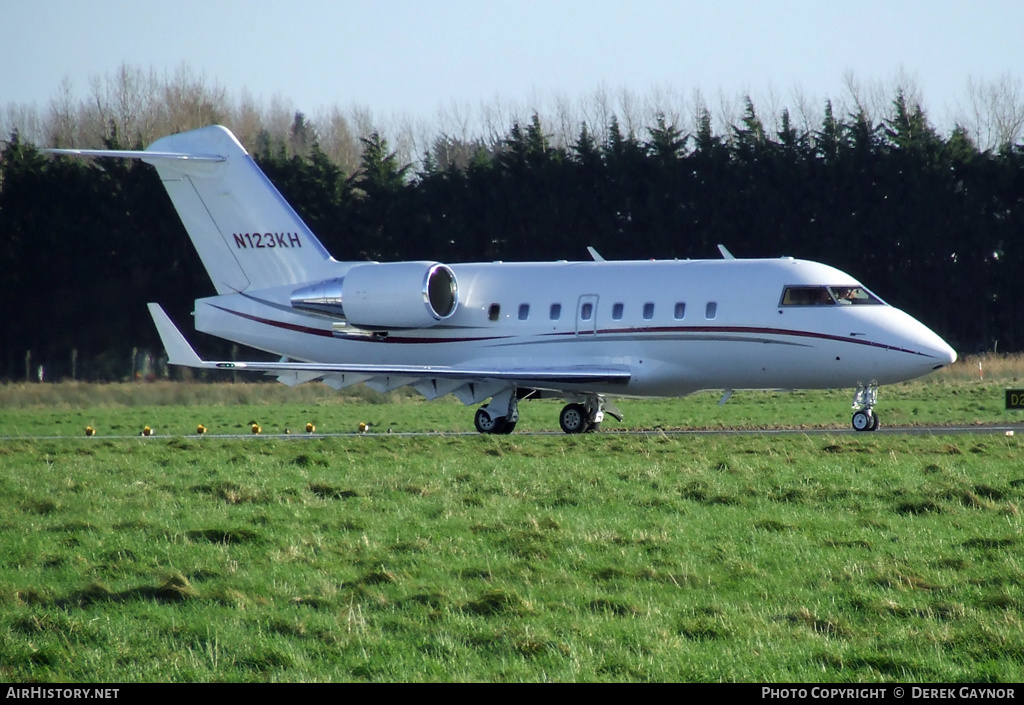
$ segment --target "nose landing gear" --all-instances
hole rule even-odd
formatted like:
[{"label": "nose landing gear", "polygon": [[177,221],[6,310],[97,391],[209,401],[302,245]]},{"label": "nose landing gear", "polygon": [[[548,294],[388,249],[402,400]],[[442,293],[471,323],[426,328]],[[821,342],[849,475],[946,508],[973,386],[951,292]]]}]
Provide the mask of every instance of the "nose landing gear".
[{"label": "nose landing gear", "polygon": [[853,404],[852,426],[857,432],[868,431],[875,431],[879,426],[879,419],[873,408],[877,401],[877,384],[872,383],[866,386],[860,385],[856,388]]}]

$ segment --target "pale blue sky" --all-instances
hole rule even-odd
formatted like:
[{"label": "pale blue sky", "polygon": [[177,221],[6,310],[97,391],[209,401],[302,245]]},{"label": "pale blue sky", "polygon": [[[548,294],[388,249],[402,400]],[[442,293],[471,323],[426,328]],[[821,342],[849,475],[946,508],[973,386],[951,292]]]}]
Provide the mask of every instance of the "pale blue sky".
[{"label": "pale blue sky", "polygon": [[378,114],[431,119],[441,106],[482,104],[496,98],[517,104],[563,96],[573,99],[592,94],[601,86],[613,91],[625,88],[642,95],[658,87],[686,95],[699,88],[706,96],[774,93],[785,106],[796,88],[815,101],[846,95],[843,77],[850,72],[863,82],[892,82],[900,71],[917,82],[932,120],[940,123],[965,94],[968,78],[991,81],[1024,73],[1024,0],[371,0],[255,0],[248,2],[225,0],[0,0],[0,70],[0,107],[14,103],[47,105],[67,75],[78,98],[87,97],[90,77],[113,73],[121,63],[171,73],[184,62],[237,97],[246,88],[259,102],[281,97],[309,114],[323,107],[361,105]]}]

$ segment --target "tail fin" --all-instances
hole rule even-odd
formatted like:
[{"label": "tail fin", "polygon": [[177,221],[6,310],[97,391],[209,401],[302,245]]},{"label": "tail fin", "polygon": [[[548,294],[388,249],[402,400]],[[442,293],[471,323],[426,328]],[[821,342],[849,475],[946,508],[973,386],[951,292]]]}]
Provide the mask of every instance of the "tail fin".
[{"label": "tail fin", "polygon": [[142,152],[91,150],[49,150],[54,152],[141,159],[154,165],[218,293],[223,294],[282,285],[305,283],[329,277],[332,257],[259,168],[230,131],[218,125],[160,138]]}]

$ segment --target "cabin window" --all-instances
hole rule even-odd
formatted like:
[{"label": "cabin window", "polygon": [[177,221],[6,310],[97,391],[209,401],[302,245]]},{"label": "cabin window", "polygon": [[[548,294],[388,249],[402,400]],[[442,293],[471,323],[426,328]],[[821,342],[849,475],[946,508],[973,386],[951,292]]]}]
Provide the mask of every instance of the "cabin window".
[{"label": "cabin window", "polygon": [[707,320],[712,320],[716,318],[717,314],[717,302],[708,302],[706,306],[705,316]]},{"label": "cabin window", "polygon": [[621,320],[623,317],[624,305],[621,303],[614,303],[612,310],[612,318],[615,320]]},{"label": "cabin window", "polygon": [[685,310],[686,306],[685,302],[676,302],[674,310],[674,318],[677,320],[682,320],[685,316]]},{"label": "cabin window", "polygon": [[520,305],[518,311],[518,319],[524,321],[528,319],[529,315],[530,305],[525,303]]},{"label": "cabin window", "polygon": [[592,318],[593,314],[593,303],[587,302],[583,303],[580,309],[580,316],[581,320],[588,321]]},{"label": "cabin window", "polygon": [[653,318],[654,314],[654,302],[646,302],[643,307],[643,317],[645,320],[649,320]]},{"label": "cabin window", "polygon": [[551,304],[549,318],[550,316],[550,320],[559,320],[561,312],[561,303],[555,303]]},{"label": "cabin window", "polygon": [[496,303],[490,305],[488,313],[488,317],[490,321],[498,321],[500,316],[500,304]]}]

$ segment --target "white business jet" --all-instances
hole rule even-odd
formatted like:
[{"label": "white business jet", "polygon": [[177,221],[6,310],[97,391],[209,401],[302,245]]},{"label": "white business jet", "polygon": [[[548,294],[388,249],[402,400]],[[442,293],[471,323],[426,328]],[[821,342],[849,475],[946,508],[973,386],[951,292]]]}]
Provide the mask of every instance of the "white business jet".
[{"label": "white business jet", "polygon": [[227,129],[215,126],[161,138],[144,151],[50,150],[56,153],[141,159],[155,167],[219,295],[195,301],[195,329],[280,356],[277,362],[203,361],[157,303],[148,304],[171,364],[197,368],[261,371],[289,385],[319,380],[338,389],[362,382],[381,392],[409,385],[431,400],[452,393],[466,405],[483,404],[475,414],[475,427],[482,433],[511,433],[517,422],[520,399],[559,396],[567,401],[558,421],[566,434],[597,430],[606,413],[622,418],[607,396],[682,396],[701,390],[724,390],[721,404],[737,389],[856,388],[852,426],[861,432],[877,429],[877,386],[916,378],[956,361],[956,352],[924,324],[885,303],[848,274],[823,264],[795,259],[735,259],[721,246],[722,259],[675,261],[605,261],[592,249],[593,261],[533,263],[341,262],[334,260]]}]

